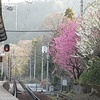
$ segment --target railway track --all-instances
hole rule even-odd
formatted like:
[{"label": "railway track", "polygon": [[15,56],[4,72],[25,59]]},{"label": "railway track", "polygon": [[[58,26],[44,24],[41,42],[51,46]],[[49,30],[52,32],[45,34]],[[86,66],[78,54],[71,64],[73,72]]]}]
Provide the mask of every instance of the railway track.
[{"label": "railway track", "polygon": [[71,98],[64,94],[60,93],[58,93],[58,98],[57,96],[58,100],[73,100]]},{"label": "railway track", "polygon": [[25,86],[23,83],[18,80],[19,84],[27,91],[32,98],[34,100],[40,100],[33,92],[30,88]]},{"label": "railway track", "polygon": [[[40,93],[37,93],[37,96],[36,93],[33,92],[30,88],[25,86],[21,81],[17,80],[13,80],[13,85],[11,94],[17,97],[18,98],[19,98],[19,95],[24,94],[26,94],[24,96],[28,95],[29,97],[29,99],[18,99],[20,100],[52,100],[48,98],[46,99],[45,95],[44,97],[45,93],[44,95]],[[55,93],[56,97],[57,95],[57,100],[73,100],[64,94],[60,93],[59,93]]]},{"label": "railway track", "polygon": [[[10,91],[12,95],[16,96],[17,98],[19,94],[22,94],[27,93],[32,99],[33,100],[40,100],[33,92],[30,88],[25,86],[21,81],[17,80],[13,80],[11,91]],[[19,88],[19,86],[20,86],[20,87]]]}]

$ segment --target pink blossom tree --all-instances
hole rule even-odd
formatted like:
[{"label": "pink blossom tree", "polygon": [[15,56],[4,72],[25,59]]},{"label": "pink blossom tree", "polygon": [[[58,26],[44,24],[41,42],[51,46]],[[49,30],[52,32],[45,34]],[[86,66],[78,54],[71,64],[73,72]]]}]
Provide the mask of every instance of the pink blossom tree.
[{"label": "pink blossom tree", "polygon": [[78,25],[77,24],[75,21],[70,21],[68,24],[64,23],[62,23],[61,27],[60,25],[61,34],[60,36],[53,39],[50,45],[50,54],[53,58],[53,61],[62,69],[68,72],[70,76],[74,78],[74,79],[78,79],[82,73],[83,71],[83,69],[80,64],[80,58],[76,57],[75,56],[77,52],[76,44],[77,42],[78,36],[76,34],[76,30]]}]

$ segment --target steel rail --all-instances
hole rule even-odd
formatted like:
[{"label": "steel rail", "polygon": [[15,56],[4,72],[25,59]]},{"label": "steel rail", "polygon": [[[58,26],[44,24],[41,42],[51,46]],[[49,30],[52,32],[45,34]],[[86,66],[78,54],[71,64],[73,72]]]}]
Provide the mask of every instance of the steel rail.
[{"label": "steel rail", "polygon": [[31,89],[28,88],[30,87],[26,87],[22,82],[18,80],[19,83],[23,88],[24,89],[28,92],[33,99],[34,100],[40,100],[33,92]]},{"label": "steel rail", "polygon": [[60,98],[60,97],[64,99],[65,100],[73,100],[71,98],[64,94],[60,93],[58,93],[58,97]]}]

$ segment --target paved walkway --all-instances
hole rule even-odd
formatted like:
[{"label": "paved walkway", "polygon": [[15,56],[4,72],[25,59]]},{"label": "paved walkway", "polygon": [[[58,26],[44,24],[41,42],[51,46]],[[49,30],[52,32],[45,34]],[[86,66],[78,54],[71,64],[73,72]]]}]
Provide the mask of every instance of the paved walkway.
[{"label": "paved walkway", "polygon": [[19,100],[17,98],[12,95],[5,89],[4,89],[2,85],[4,84],[4,81],[0,81],[0,100]]}]

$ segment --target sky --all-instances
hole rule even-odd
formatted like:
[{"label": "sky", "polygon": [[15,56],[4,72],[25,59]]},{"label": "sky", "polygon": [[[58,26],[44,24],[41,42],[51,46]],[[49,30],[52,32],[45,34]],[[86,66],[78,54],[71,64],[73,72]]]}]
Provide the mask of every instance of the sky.
[{"label": "sky", "polygon": [[[17,25],[17,29],[20,30],[35,30],[40,29],[44,21],[47,17],[56,13],[63,13],[63,15],[65,11],[69,6],[72,9],[76,17],[77,16],[80,14],[80,7],[81,3],[79,2],[82,0],[2,0],[2,3],[5,3],[3,7],[3,17],[5,25],[6,30],[10,30],[10,29],[14,30],[16,27]],[[11,11],[7,10],[6,7],[10,4],[14,4],[12,3],[18,3],[18,6],[13,5],[13,7],[18,7],[16,8],[15,8]],[[88,2],[94,1],[92,0],[83,0],[84,2],[84,9]],[[8,34],[7,32],[8,36],[9,34],[11,35],[9,39],[10,40],[14,38],[15,40],[15,38],[14,36],[13,38],[11,34],[18,34],[16,33],[10,33]],[[20,35],[20,37],[24,39],[25,38],[29,37],[27,33],[26,32],[25,36],[21,37]],[[19,3],[21,2],[26,2],[24,3]],[[15,36],[17,37],[16,39],[18,39],[18,36]],[[33,35],[32,33],[31,35]],[[11,3],[8,3],[9,2]],[[7,3],[7,6],[6,5]],[[20,34],[21,36],[21,33]]]},{"label": "sky", "polygon": [[[26,1],[27,2],[37,1],[39,0],[2,0],[3,3],[9,2],[13,3],[17,3]],[[43,1],[47,1],[45,0],[40,0]]]},{"label": "sky", "polygon": [[[65,8],[64,7],[66,3],[66,6],[71,7],[74,11],[75,9],[75,13],[78,12],[79,12],[79,7],[81,4],[80,5],[81,0],[53,0],[54,4],[55,2],[55,7]],[[36,2],[37,1],[41,1],[46,2],[51,0],[2,0],[2,3],[6,3],[10,2],[11,3],[15,3],[26,2],[31,4]],[[92,0],[83,0],[84,4],[84,9],[85,7],[89,2],[94,1]]]},{"label": "sky", "polygon": [[17,3],[26,1],[31,2],[33,1],[31,0],[2,0],[3,3],[11,2],[12,3]]}]

